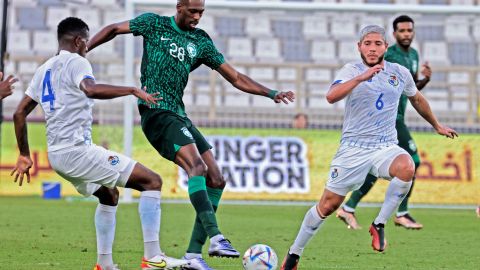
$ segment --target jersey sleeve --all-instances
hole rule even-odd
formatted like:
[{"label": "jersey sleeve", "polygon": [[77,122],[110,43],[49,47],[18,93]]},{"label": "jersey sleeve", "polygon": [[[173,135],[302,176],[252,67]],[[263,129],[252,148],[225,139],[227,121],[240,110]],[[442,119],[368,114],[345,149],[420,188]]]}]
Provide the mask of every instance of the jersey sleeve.
[{"label": "jersey sleeve", "polygon": [[39,103],[39,98],[38,93],[40,92],[35,88],[39,87],[38,81],[41,74],[40,69],[38,69],[35,73],[25,92],[25,94],[31,98],[38,103]]},{"label": "jersey sleeve", "polygon": [[343,83],[352,79],[356,76],[356,70],[352,64],[346,64],[337,74],[335,77],[334,81],[332,82],[332,86],[341,83]]},{"label": "jersey sleeve", "polygon": [[202,51],[201,60],[201,62],[209,67],[214,70],[218,69],[225,61],[224,56],[218,51],[210,37],[205,33],[206,37],[204,41],[204,47]]},{"label": "jersey sleeve", "polygon": [[79,57],[75,59],[70,63],[70,73],[72,81],[72,82],[75,86],[80,88],[80,84],[82,80],[87,79],[91,79],[95,80],[93,73],[92,67],[88,60],[82,57]]},{"label": "jersey sleeve", "polygon": [[403,94],[410,97],[410,96],[414,96],[417,92],[418,91],[416,85],[412,76],[408,70],[402,66],[401,69],[402,75],[404,78],[405,83],[405,87],[403,91]]},{"label": "jersey sleeve", "polygon": [[147,36],[151,33],[155,23],[154,23],[158,16],[159,15],[157,15],[153,13],[146,13],[141,15],[140,15],[133,19],[129,21],[129,25],[131,32],[132,30],[133,35],[137,36],[141,35],[142,36]]}]

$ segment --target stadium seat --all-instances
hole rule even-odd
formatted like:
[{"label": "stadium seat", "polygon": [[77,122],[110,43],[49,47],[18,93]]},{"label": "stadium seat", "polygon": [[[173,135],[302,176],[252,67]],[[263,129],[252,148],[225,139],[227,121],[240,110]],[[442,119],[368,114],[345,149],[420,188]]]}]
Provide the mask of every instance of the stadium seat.
[{"label": "stadium seat", "polygon": [[103,0],[99,1],[92,1],[92,5],[93,4],[97,6],[108,7],[119,7],[119,3],[118,5],[117,0]]},{"label": "stadium seat", "polygon": [[294,20],[273,20],[272,25],[274,36],[282,39],[286,40],[299,39],[304,37],[302,35],[303,31],[303,23],[302,21]]},{"label": "stadium seat", "polygon": [[272,33],[272,29],[270,19],[264,15],[260,14],[252,14],[246,18],[246,27],[245,29],[247,34],[252,37],[266,37],[271,36]]},{"label": "stadium seat", "polygon": [[335,42],[330,40],[322,41],[318,40],[314,40],[313,42],[312,40],[311,51],[311,56],[314,62],[321,63],[335,63],[337,62],[336,53],[336,47]]},{"label": "stadium seat", "polygon": [[308,70],[307,68],[305,75],[305,79],[310,82],[325,82],[329,83],[332,82],[332,72],[330,69],[318,68],[309,68]]},{"label": "stadium seat", "polygon": [[29,31],[9,31],[8,36],[8,50],[10,53],[17,54],[28,55],[32,54],[31,47],[31,37]]},{"label": "stadium seat", "polygon": [[124,74],[124,65],[122,64],[108,64],[107,69],[107,75],[110,76],[123,76]]},{"label": "stadium seat", "polygon": [[259,60],[260,58],[260,62],[266,61],[279,62],[283,59],[280,58],[280,43],[278,39],[271,38],[269,39],[261,38],[256,40],[255,45],[255,55]]},{"label": "stadium seat", "polygon": [[47,31],[36,31],[33,35],[33,48],[36,53],[40,55],[49,55],[53,56],[56,52],[58,48],[57,39],[56,40],[56,35],[50,31],[46,32]]},{"label": "stadium seat", "polygon": [[[252,107],[267,108],[277,107],[278,105],[269,98],[268,98],[261,96],[252,96],[252,101],[251,105]],[[284,103],[283,105],[285,105]]]},{"label": "stadium seat", "polygon": [[21,29],[30,30],[44,30],[47,28],[45,24],[45,13],[43,9],[35,7],[18,7],[16,14],[17,23]]},{"label": "stadium seat", "polygon": [[419,0],[394,0],[394,3],[397,4],[419,4]]},{"label": "stadium seat", "polygon": [[475,1],[473,0],[450,0],[450,4],[453,5],[473,5],[471,6],[475,5]]},{"label": "stadium seat", "polygon": [[96,30],[100,28],[101,24],[100,23],[100,17],[99,10],[94,8],[91,8],[87,9],[78,9],[75,16],[85,21],[89,26],[91,33],[96,32]]},{"label": "stadium seat", "polygon": [[434,64],[447,65],[449,62],[447,48],[447,46],[445,42],[424,42],[423,47],[422,54],[424,59]]},{"label": "stadium seat", "polygon": [[58,26],[59,22],[67,17],[72,16],[72,12],[71,9],[63,7],[58,7],[54,6],[52,7],[48,7],[46,13],[47,11],[46,22],[47,26],[52,30],[56,30],[57,26]]},{"label": "stadium seat", "polygon": [[343,61],[345,62],[360,59],[360,55],[358,51],[357,42],[355,41],[343,41],[339,42],[339,58]]},{"label": "stadium seat", "polygon": [[275,76],[275,73],[273,68],[269,67],[251,67],[249,70],[249,76],[253,78],[255,80],[274,80]]},{"label": "stadium seat", "polygon": [[216,36],[215,25],[215,19],[213,16],[203,15],[198,25],[199,28],[207,32],[209,36],[214,37],[212,36]]},{"label": "stadium seat", "polygon": [[346,14],[342,15],[334,16],[332,21],[331,24],[331,29],[332,29],[331,33],[335,38],[340,39],[350,38],[351,39],[355,39],[357,34],[356,20],[356,16],[352,15],[347,15]]},{"label": "stadium seat", "polygon": [[287,80],[295,81],[297,77],[297,73],[296,69],[292,68],[278,68],[277,71],[277,79],[278,81]]},{"label": "stadium seat", "polygon": [[327,37],[329,35],[328,28],[328,20],[325,15],[325,17],[319,14],[316,16],[308,16],[304,18],[303,27],[303,35],[307,38],[323,37]]},{"label": "stadium seat", "polygon": [[475,39],[475,41],[479,42],[480,40],[480,19],[475,19],[473,22],[473,30],[472,28],[473,33],[472,34]]},{"label": "stadium seat", "polygon": [[476,57],[477,53],[476,51],[477,49],[473,42],[457,42],[449,44],[449,53],[450,63],[454,65],[467,65],[472,66],[477,65]]},{"label": "stadium seat", "polygon": [[21,71],[21,75],[26,75],[24,74],[32,75],[34,74],[39,65],[37,62],[33,61],[20,61],[18,64],[18,70]]},{"label": "stadium seat", "polygon": [[462,16],[463,17],[457,16],[452,16],[446,19],[444,31],[446,32],[444,33],[445,37],[448,41],[453,41],[457,42],[462,41],[471,41],[470,26],[468,17]]},{"label": "stadium seat", "polygon": [[241,61],[242,60],[251,61],[253,57],[252,40],[249,38],[236,37],[232,37],[228,39],[227,52],[229,57],[233,60],[237,60]]},{"label": "stadium seat", "polygon": [[453,71],[448,73],[448,83],[451,84],[469,84],[470,82],[470,76],[468,72],[457,72]]},{"label": "stadium seat", "polygon": [[310,97],[308,100],[308,108],[313,108],[328,109],[332,109],[334,106],[332,104],[328,103],[325,97]]},{"label": "stadium seat", "polygon": [[293,39],[294,38],[291,39],[283,40],[282,45],[282,54],[285,61],[294,62],[311,62],[309,43],[307,43],[303,38],[299,38]]},{"label": "stadium seat", "polygon": [[108,10],[108,9],[104,11],[103,25],[107,25],[113,23],[115,23],[127,20],[126,15],[124,11],[118,10]]},{"label": "stadium seat", "polygon": [[217,16],[215,25],[216,27],[216,31],[219,36],[232,37],[241,37],[245,36],[243,24],[244,24],[244,20],[242,18],[228,17],[218,17]]},{"label": "stadium seat", "polygon": [[[415,25],[415,31],[416,33],[415,38],[418,42],[425,41],[444,41],[445,39],[444,33],[445,33],[443,22],[437,17],[432,17],[428,18],[427,15],[423,16],[422,17],[425,23],[419,22]],[[432,24],[433,21],[437,24]]]},{"label": "stadium seat", "polygon": [[379,16],[373,16],[375,17],[369,16],[361,16],[359,20],[359,29],[361,29],[366,26],[371,25],[377,25],[385,28],[385,22],[383,17]]}]

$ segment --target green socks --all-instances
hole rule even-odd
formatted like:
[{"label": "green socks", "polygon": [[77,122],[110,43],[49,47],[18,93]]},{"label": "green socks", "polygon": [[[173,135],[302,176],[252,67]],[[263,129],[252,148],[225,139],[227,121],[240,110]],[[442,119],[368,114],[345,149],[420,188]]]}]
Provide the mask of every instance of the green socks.
[{"label": "green socks", "polygon": [[[208,236],[206,232],[198,215],[197,216],[194,225],[189,245],[186,253],[192,253],[201,254],[202,248],[206,241]],[[218,189],[214,188],[206,187],[207,194],[210,201],[211,201],[214,212],[218,209],[218,205],[224,189]]]},{"label": "green socks", "polygon": [[208,196],[206,188],[206,181],[205,177],[201,176],[192,176],[188,181],[188,189],[190,200],[195,209],[197,215],[197,219],[200,220],[201,224],[203,228],[206,232],[209,237],[212,237],[221,233],[218,228],[214,210]]}]

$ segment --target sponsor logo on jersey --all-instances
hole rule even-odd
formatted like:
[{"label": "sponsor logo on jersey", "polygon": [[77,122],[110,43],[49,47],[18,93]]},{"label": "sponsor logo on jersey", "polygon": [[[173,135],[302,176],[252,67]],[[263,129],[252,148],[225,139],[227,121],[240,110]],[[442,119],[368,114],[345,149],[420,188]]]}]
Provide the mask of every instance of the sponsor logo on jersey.
[{"label": "sponsor logo on jersey", "polygon": [[181,128],[181,132],[182,131],[184,135],[193,140],[193,136],[192,135],[186,127],[182,127],[184,128]]},{"label": "sponsor logo on jersey", "polygon": [[413,73],[417,73],[418,69],[418,62],[415,60],[413,60],[412,63],[412,67]]},{"label": "sponsor logo on jersey", "polygon": [[393,86],[398,86],[399,82],[397,76],[395,75],[390,75],[389,79],[388,80],[389,84],[391,84]]},{"label": "sponsor logo on jersey", "polygon": [[338,177],[339,173],[338,174],[338,169],[336,168],[334,168],[331,173],[331,178],[334,179],[337,177]]},{"label": "sponsor logo on jersey", "polygon": [[109,161],[110,165],[114,166],[118,164],[120,161],[118,156],[109,156],[108,159],[108,163]]},{"label": "sponsor logo on jersey", "polygon": [[168,38],[161,36],[161,41],[168,41],[172,40],[172,38]]},{"label": "sponsor logo on jersey", "polygon": [[187,51],[190,57],[190,58],[194,58],[197,54],[197,49],[195,45],[196,44],[190,43],[187,46]]}]

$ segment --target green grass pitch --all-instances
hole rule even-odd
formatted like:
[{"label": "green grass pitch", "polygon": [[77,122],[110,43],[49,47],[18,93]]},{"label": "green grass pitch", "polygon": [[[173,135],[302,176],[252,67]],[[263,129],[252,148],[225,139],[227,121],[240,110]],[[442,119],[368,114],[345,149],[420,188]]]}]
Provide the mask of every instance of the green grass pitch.
[{"label": "green grass pitch", "polygon": [[[393,226],[392,221],[387,225],[386,232],[389,245],[385,254],[376,253],[371,249],[368,225],[379,210],[372,208],[359,208],[357,214],[363,229],[358,231],[347,230],[345,225],[334,217],[330,217],[307,247],[299,265],[301,270],[329,269],[479,269],[480,261],[479,251],[480,245],[480,221],[472,210],[413,209],[414,216],[424,223],[425,228],[417,232]],[[96,205],[94,202],[45,201],[37,197],[1,197],[0,202],[0,269],[92,269],[96,259],[95,236],[93,217]],[[242,253],[252,244],[263,243],[270,245],[277,252],[280,262],[294,238],[308,206],[260,206],[220,205],[218,220],[222,231]],[[120,205],[117,214],[117,228],[114,249],[114,259],[122,270],[140,269],[139,265],[143,247],[141,237],[140,223],[137,212],[137,203]],[[161,245],[163,250],[170,256],[178,257],[182,256],[187,246],[194,215],[193,208],[187,204],[165,204],[162,207]],[[242,270],[241,259],[229,259],[207,258],[209,264],[217,270]]]}]

